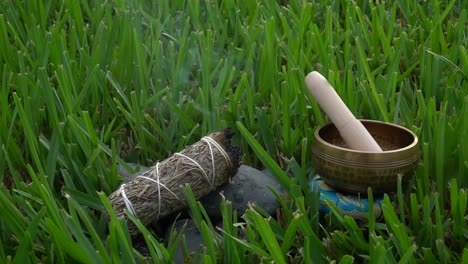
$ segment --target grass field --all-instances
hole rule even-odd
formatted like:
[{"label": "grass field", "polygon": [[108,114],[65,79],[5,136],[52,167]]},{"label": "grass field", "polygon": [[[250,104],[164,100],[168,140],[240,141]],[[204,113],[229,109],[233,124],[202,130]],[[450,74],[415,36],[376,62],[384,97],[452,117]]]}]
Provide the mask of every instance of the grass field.
[{"label": "grass field", "polygon": [[[0,3],[0,263],[117,263],[149,262],[133,247],[125,227],[115,216],[106,197],[120,185],[116,167],[125,161],[151,165],[215,130],[231,126],[236,132],[235,142],[242,148],[244,163],[260,168],[267,167],[287,188],[288,196],[277,196],[281,203],[281,217],[276,219],[264,214],[261,209],[249,210],[244,216],[233,213],[229,202],[222,203],[223,231],[215,229],[188,191],[192,215],[205,240],[205,246],[190,260],[207,263],[311,263],[335,261],[339,263],[468,263],[467,187],[468,183],[468,15],[465,1],[330,1],[326,4],[295,0],[289,1],[186,1],[175,0],[147,1],[130,0],[98,1],[31,1],[7,0]],[[319,217],[317,195],[308,191],[308,177],[313,175],[310,147],[314,128],[329,121],[309,94],[303,81],[305,74],[315,69],[325,75],[357,117],[392,122],[407,127],[417,134],[421,143],[421,161],[409,187],[384,198],[382,219],[376,219],[371,211],[368,224],[361,224],[335,210],[330,216]],[[181,236],[174,233],[167,245],[141,226],[153,263],[170,262]],[[241,237],[238,226],[244,228]]]}]

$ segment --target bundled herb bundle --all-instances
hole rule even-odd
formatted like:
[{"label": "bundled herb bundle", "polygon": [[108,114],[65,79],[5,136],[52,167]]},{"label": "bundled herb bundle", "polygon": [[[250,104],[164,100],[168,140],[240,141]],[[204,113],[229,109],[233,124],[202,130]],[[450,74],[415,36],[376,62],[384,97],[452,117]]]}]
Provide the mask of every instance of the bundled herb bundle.
[{"label": "bundled herb bundle", "polygon": [[151,223],[185,207],[185,202],[181,187],[189,183],[196,199],[200,199],[227,182],[237,172],[239,165],[239,150],[237,146],[231,144],[232,133],[227,128],[204,137],[199,141],[166,159],[158,163],[142,174],[134,176],[130,181],[121,185],[119,189],[110,195],[109,199],[119,218],[127,219],[130,234],[134,235],[138,233],[138,228],[125,216],[125,208],[145,225]]}]

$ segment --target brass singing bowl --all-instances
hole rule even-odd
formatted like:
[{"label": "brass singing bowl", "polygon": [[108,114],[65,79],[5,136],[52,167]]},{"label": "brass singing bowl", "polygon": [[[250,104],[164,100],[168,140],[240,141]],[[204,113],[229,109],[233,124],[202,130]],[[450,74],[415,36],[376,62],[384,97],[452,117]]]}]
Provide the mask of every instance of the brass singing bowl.
[{"label": "brass singing bowl", "polygon": [[384,152],[378,152],[360,151],[347,148],[344,142],[334,124],[328,124],[321,127],[316,130],[314,135],[315,139],[312,148],[312,155],[314,167],[316,171],[324,180],[329,185],[338,191],[349,193],[359,193],[366,196],[368,187],[371,187],[374,193],[381,193],[392,192],[396,190],[398,175],[402,175],[402,181],[404,185],[413,175],[420,157],[417,136],[410,130],[401,126],[389,123],[371,120],[360,120],[381,147]]}]

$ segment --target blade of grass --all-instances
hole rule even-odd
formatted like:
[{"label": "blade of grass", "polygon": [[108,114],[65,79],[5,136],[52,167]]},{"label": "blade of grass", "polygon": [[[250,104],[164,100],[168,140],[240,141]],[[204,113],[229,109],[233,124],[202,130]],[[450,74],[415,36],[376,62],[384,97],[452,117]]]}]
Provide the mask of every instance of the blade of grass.
[{"label": "blade of grass", "polygon": [[59,248],[61,250],[69,256],[76,261],[83,263],[86,263],[90,261],[87,257],[85,250],[81,248],[81,246],[70,238],[68,234],[66,234],[63,230],[56,226],[56,225],[50,218],[46,218],[44,224],[49,231],[55,241],[55,243]]},{"label": "blade of grass", "polygon": [[281,249],[283,256],[286,256],[296,238],[297,230],[299,226],[300,220],[299,218],[303,217],[303,216],[299,214],[295,214],[293,219],[290,221],[283,239],[283,243],[282,244]]},{"label": "blade of grass", "polygon": [[261,257],[269,258],[270,256],[267,252],[256,246],[243,240],[226,233],[225,231],[218,227],[217,229],[222,233],[230,238],[234,241],[240,246],[244,247],[245,248],[251,252]]},{"label": "blade of grass", "polygon": [[[384,198],[382,202],[382,208],[384,215],[385,221],[387,222],[390,229],[397,239],[395,245],[401,257],[408,251],[411,247],[409,236],[405,224],[401,223],[396,214],[392,206],[388,195],[384,195]],[[414,255],[410,254],[409,260],[412,264],[414,261]]]},{"label": "blade of grass", "polygon": [[236,125],[239,130],[244,138],[249,144],[257,156],[265,165],[272,173],[279,182],[280,182],[284,189],[289,189],[290,184],[291,180],[288,177],[282,170],[279,166],[267,153],[258,142],[252,135],[245,127],[242,123],[236,121]]},{"label": "blade of grass", "polygon": [[110,247],[110,253],[112,257],[112,262],[120,262],[124,261],[130,263],[135,263],[132,252],[131,240],[127,228],[124,228],[124,224],[122,224],[123,221],[119,220],[109,201],[107,197],[104,193],[100,192],[99,191],[98,195],[105,208],[108,214],[110,219],[109,228],[109,236],[107,242]]},{"label": "blade of grass", "polygon": [[35,257],[33,247],[33,242],[36,238],[35,237],[38,230],[39,225],[46,212],[45,208],[42,208],[31,221],[29,226],[28,226],[26,232],[25,230],[24,235],[20,240],[21,242],[19,246],[13,259],[12,263],[16,264],[16,263],[20,264],[25,263],[33,263],[39,260],[32,257]]}]

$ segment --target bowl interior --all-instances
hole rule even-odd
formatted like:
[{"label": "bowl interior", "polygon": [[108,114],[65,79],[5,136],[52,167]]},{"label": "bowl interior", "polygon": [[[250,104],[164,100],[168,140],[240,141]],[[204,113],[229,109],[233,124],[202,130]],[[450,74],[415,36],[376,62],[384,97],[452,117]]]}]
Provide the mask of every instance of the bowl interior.
[{"label": "bowl interior", "polygon": [[[384,151],[389,151],[401,149],[409,146],[416,141],[415,135],[410,131],[402,127],[395,125],[378,121],[360,120],[362,123]],[[319,130],[318,134],[321,139],[330,144],[353,151],[354,150],[349,149],[344,141],[340,135],[339,132],[333,123],[330,123]]]}]

